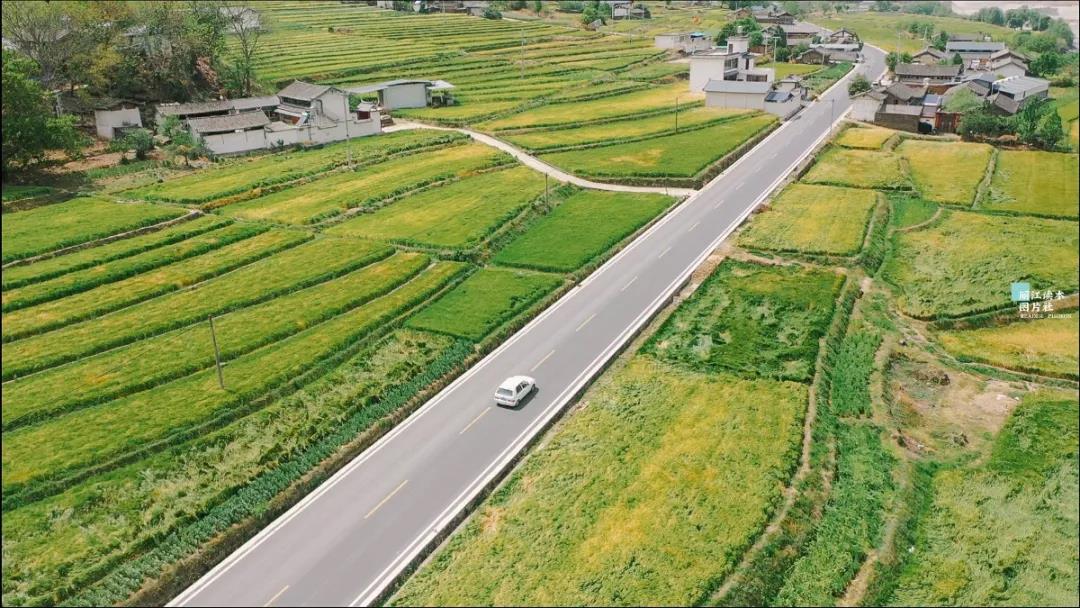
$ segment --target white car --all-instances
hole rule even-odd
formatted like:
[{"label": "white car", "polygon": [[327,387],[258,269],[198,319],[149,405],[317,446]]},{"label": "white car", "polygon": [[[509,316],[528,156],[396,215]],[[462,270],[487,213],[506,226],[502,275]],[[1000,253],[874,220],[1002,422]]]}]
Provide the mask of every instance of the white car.
[{"label": "white car", "polygon": [[533,391],[536,385],[533,378],[526,376],[512,376],[504,381],[495,392],[494,401],[499,405],[511,407],[515,407],[528,395]]}]

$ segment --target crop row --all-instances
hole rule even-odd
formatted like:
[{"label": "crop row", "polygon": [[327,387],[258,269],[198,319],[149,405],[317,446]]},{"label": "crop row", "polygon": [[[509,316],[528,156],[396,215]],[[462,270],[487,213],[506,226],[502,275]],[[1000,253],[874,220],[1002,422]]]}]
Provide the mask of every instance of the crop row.
[{"label": "crop row", "polygon": [[[186,268],[178,262],[204,254],[265,232],[267,228],[248,224],[226,226],[176,243],[155,248],[136,255],[97,265],[91,269],[71,273],[31,285],[4,291],[2,297],[3,309],[5,313],[61,298],[106,284],[123,280],[165,266],[169,268],[147,276],[150,282],[160,283],[160,289],[168,289],[203,278],[206,272],[221,272],[218,268],[211,266],[210,258],[203,260],[208,264],[189,264]],[[146,281],[140,281],[148,290],[141,292],[128,281],[117,286],[125,292],[125,301],[135,298],[146,297],[161,292],[149,287]]]},{"label": "crop row", "polygon": [[54,204],[12,214],[5,214],[0,242],[3,263],[26,258],[99,239],[127,231],[148,226],[181,216],[185,211],[174,208],[142,204],[118,204],[100,198],[82,197],[62,203]]},{"label": "crop row", "polygon": [[188,325],[204,321],[209,315],[219,315],[333,278],[392,254],[391,248],[367,242],[327,238],[319,238],[209,281],[109,314],[6,345],[2,352],[4,380],[51,367]]},{"label": "crop row", "polygon": [[58,492],[88,476],[104,472],[182,442],[237,419],[259,407],[271,391],[296,380],[317,365],[431,296],[466,268],[461,263],[441,262],[411,281],[388,294],[281,341],[236,358],[223,367],[227,391],[220,388],[213,368],[109,403],[72,412],[61,418],[6,433],[3,444],[4,510]]},{"label": "crop row", "polygon": [[231,226],[228,231],[239,240],[218,249],[141,274],[79,292],[64,298],[48,301],[30,308],[22,308],[3,315],[4,334],[2,339],[6,343],[46,332],[101,315],[208,280],[297,245],[309,239],[310,235],[291,231],[267,230],[262,226]]},{"label": "crop row", "polygon": [[38,261],[34,263],[10,267],[3,271],[3,291],[47,280],[72,272],[103,264],[184,240],[222,227],[230,222],[214,216],[204,216],[150,233],[115,241],[95,247],[83,249],[66,254]]},{"label": "crop row", "polygon": [[[208,326],[201,324],[176,330],[11,382],[6,385],[3,424],[5,431],[82,407],[131,394],[208,367],[214,363],[215,355]],[[216,318],[214,322],[221,361],[228,361],[267,344],[280,340],[387,293],[421,272],[431,262],[427,256],[415,253],[401,253],[340,277],[287,294],[264,303],[241,309]],[[92,383],[84,382],[84,378],[94,378]]]}]

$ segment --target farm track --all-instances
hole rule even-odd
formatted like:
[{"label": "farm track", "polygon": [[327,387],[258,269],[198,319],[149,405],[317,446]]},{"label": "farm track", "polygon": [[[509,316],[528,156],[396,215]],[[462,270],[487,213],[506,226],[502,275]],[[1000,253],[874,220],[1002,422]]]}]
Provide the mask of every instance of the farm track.
[{"label": "farm track", "polygon": [[465,128],[441,127],[413,121],[398,120],[396,124],[383,130],[389,132],[414,129],[429,129],[460,132],[469,136],[475,140],[503,151],[511,155],[520,162],[529,167],[559,180],[584,188],[619,192],[654,193],[683,197],[697,194],[697,190],[687,188],[634,186],[597,182],[581,178],[565,172],[547,163],[517,147],[496,137]]}]

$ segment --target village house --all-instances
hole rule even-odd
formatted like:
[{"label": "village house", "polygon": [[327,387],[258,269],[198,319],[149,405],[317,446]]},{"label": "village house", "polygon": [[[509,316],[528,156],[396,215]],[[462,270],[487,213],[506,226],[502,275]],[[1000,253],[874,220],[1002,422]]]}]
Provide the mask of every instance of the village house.
[{"label": "village house", "polygon": [[982,41],[963,41],[951,40],[946,43],[945,53],[951,59],[955,54],[959,54],[967,68],[981,70],[987,65],[994,54],[1006,49],[1006,45],[1002,42]]},{"label": "village house", "polygon": [[261,18],[258,12],[254,8],[243,6],[223,6],[219,8],[221,15],[231,24],[229,29],[233,32],[242,31],[250,31],[262,28]]},{"label": "village house", "polygon": [[783,23],[777,25],[783,30],[788,46],[798,46],[802,44],[810,45],[814,43],[814,39],[822,34],[822,30],[816,26],[803,22],[789,24]]},{"label": "village house", "polygon": [[751,17],[761,24],[783,24],[790,25],[795,23],[795,16],[791,13],[775,5],[771,5],[767,7],[756,7],[745,13],[741,18]]},{"label": "village house", "polygon": [[950,58],[945,52],[934,47],[926,47],[912,55],[912,62],[927,65],[934,65],[943,62],[947,62]]},{"label": "village house", "polygon": [[655,36],[654,41],[655,47],[663,49],[676,50],[684,54],[691,54],[702,51],[706,51],[712,48],[712,40],[710,36],[701,32],[696,32],[692,33],[678,33],[660,34]]},{"label": "village house", "polygon": [[918,84],[943,84],[958,81],[962,70],[962,66],[953,64],[941,64],[929,65],[918,63],[902,63],[896,65],[894,72],[896,79],[900,82]]},{"label": "village house", "polygon": [[862,42],[856,33],[845,28],[840,29],[829,34],[824,38],[823,43],[828,44],[851,45],[858,45]]},{"label": "village house", "polygon": [[1006,78],[1016,76],[1025,76],[1028,72],[1028,58],[1024,55],[1007,48],[990,55],[988,70],[1000,78]]},{"label": "village house", "polygon": [[810,48],[796,57],[796,61],[800,63],[816,65],[827,65],[837,63],[849,62],[853,63],[859,61],[859,56],[856,52],[833,50],[818,46]]},{"label": "village house", "polygon": [[178,104],[163,104],[157,107],[158,122],[173,116],[181,120],[194,137],[200,140],[215,154],[230,154],[290,145],[312,145],[381,133],[381,116],[377,108],[350,109],[347,92],[335,87],[295,81],[273,96],[257,97]]},{"label": "village house", "polygon": [[759,68],[755,66],[755,54],[748,51],[749,39],[744,36],[730,36],[726,47],[712,52],[691,55],[690,91],[702,91],[706,94],[705,105],[709,107],[739,108],[761,110],[786,118],[798,111],[806,94],[805,89],[797,79],[786,79],[775,83],[775,71],[770,68]]},{"label": "village house", "polygon": [[1049,92],[1049,81],[1044,79],[1025,76],[1014,76],[992,82],[988,99],[993,109],[999,113],[1011,115],[1016,113],[1029,103],[1035,100],[1048,98]]}]

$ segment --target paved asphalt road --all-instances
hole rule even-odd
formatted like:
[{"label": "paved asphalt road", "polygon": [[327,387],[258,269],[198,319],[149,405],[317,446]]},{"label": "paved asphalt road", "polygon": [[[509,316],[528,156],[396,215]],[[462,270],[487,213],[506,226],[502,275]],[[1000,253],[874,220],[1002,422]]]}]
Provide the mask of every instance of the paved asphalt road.
[{"label": "paved asphalt road", "polygon": [[[812,149],[850,105],[843,84],[801,112],[693,198],[689,199],[510,339],[174,600],[175,605],[229,606],[298,605],[328,606],[369,604],[497,472],[536,434],[667,299],[689,274]],[[517,411],[493,407],[492,393],[502,380],[517,373],[535,376],[539,390]],[[882,51],[866,47],[867,62],[855,68],[873,79],[884,70]]]}]

